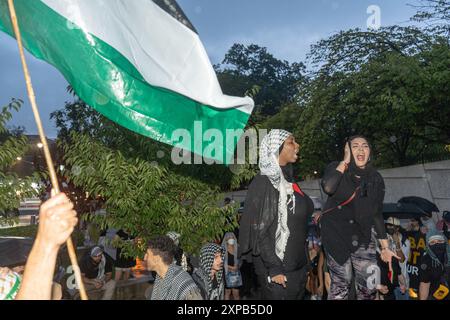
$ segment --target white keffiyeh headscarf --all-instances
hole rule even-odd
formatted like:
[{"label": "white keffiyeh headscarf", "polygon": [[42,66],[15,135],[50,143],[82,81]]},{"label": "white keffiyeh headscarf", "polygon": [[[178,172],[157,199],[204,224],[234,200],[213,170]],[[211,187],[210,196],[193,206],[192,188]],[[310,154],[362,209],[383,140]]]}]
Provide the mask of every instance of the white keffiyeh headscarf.
[{"label": "white keffiyeh headscarf", "polygon": [[[264,137],[260,147],[259,154],[260,158],[259,163],[261,174],[267,176],[274,188],[279,191],[278,216],[278,223],[276,232],[275,251],[277,256],[283,261],[288,238],[289,238],[290,234],[287,223],[288,215],[288,200],[293,207],[295,213],[295,198],[293,195],[293,189],[292,184],[286,181],[283,174],[278,160],[279,156],[279,149],[283,144],[292,134],[284,130],[275,129],[270,131],[268,135]],[[290,195],[289,200],[288,195]]]}]

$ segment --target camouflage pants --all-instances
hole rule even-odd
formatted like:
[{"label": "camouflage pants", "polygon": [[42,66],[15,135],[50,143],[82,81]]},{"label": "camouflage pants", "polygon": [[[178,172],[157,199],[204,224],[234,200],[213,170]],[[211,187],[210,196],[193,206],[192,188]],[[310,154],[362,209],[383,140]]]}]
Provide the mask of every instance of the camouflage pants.
[{"label": "camouflage pants", "polygon": [[371,277],[373,277],[377,264],[375,242],[372,240],[367,249],[364,247],[360,247],[343,265],[339,265],[332,257],[331,255],[327,254],[327,264],[331,278],[331,284],[328,300],[348,300],[350,295],[352,282],[354,279],[357,300],[374,300],[376,296],[376,288],[374,285],[370,285]]}]

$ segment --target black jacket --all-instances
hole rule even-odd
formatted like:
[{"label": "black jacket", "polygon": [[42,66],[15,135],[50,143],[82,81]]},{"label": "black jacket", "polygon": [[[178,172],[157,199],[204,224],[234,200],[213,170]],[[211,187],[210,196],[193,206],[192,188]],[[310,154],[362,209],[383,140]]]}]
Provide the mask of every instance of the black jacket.
[{"label": "black jacket", "polygon": [[[281,261],[275,252],[275,237],[278,221],[278,205],[279,193],[272,185],[269,179],[265,176],[257,175],[250,185],[248,190],[240,225],[239,235],[240,253],[241,259],[249,261],[256,261],[255,266],[257,274],[266,274],[273,276],[296,270],[302,268],[307,262],[307,256],[305,247],[307,234],[307,218],[312,215],[314,208],[312,200],[306,195],[301,195],[295,193],[296,200],[295,213],[296,217],[288,217],[288,226],[291,221],[295,221],[295,225],[289,227],[291,234],[286,249],[284,261]],[[293,239],[297,239],[298,243],[292,244]]]},{"label": "black jacket", "polygon": [[[371,175],[364,180],[365,186],[361,186],[361,182],[357,177],[347,170],[344,174],[336,170],[339,163],[335,162],[329,165],[326,170],[322,182],[322,187],[325,193],[329,196],[323,210],[332,210],[322,215],[321,221],[321,230],[322,242],[326,252],[330,254],[340,265],[344,264],[356,250],[362,246],[367,246],[371,240],[372,236],[372,229],[374,229],[376,234],[376,239],[387,239],[384,223],[384,219],[382,213],[385,190],[384,180],[376,170],[372,170]],[[338,206],[350,198],[356,190],[356,196],[353,201],[344,206]]]}]

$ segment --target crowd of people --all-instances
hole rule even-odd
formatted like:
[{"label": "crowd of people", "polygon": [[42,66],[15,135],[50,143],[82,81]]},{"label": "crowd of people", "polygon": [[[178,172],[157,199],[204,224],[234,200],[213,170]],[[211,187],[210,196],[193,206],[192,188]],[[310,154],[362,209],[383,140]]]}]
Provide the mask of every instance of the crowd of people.
[{"label": "crowd of people", "polygon": [[[400,220],[392,218],[385,220],[383,214],[383,205],[385,189],[383,178],[372,164],[372,147],[364,136],[352,136],[346,141],[343,161],[332,163],[326,168],[321,185],[328,198],[321,212],[315,213],[309,197],[303,193],[292,177],[292,164],[296,162],[299,147],[291,133],[281,130],[272,130],[264,139],[260,148],[260,174],[255,177],[248,190],[240,231],[241,258],[253,262],[262,299],[314,299],[345,300],[349,299],[368,300],[404,300],[408,299],[437,300],[449,299],[449,252],[448,237],[449,213],[436,225],[432,218],[432,213],[413,219],[408,230],[402,229]],[[313,227],[309,226],[308,219],[313,216]]]},{"label": "crowd of people", "polygon": [[[173,232],[152,238],[147,244],[144,262],[147,270],[154,272],[155,278],[149,300],[229,300],[252,299],[275,300],[345,300],[349,299],[368,300],[449,300],[449,255],[449,240],[450,212],[445,212],[442,219],[436,222],[432,214],[411,219],[407,227],[396,217],[383,218],[383,204],[385,189],[383,178],[372,164],[372,147],[364,136],[350,137],[345,145],[343,161],[331,163],[326,169],[322,181],[322,189],[329,197],[321,210],[317,211],[310,197],[304,193],[294,179],[292,165],[298,158],[299,146],[291,133],[283,130],[272,130],[263,140],[260,148],[259,173],[253,180],[248,189],[239,229],[225,234],[221,242],[203,244],[196,266],[180,246],[180,234]],[[51,299],[56,256],[59,248],[68,238],[77,222],[73,206],[65,195],[59,194],[41,205],[38,234],[24,271],[23,277],[8,269],[0,269],[0,299]],[[104,290],[103,299],[112,299],[116,282],[130,277],[130,269],[135,263],[134,259],[123,258],[120,252],[113,263],[101,246],[95,246],[81,259],[80,266],[83,280],[87,289]],[[122,229],[117,235],[123,241],[136,241]]]}]

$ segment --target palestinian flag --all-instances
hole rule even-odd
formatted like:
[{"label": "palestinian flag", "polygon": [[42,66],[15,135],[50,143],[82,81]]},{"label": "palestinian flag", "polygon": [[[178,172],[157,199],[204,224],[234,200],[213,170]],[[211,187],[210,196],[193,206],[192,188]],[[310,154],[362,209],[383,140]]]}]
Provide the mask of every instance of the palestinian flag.
[{"label": "palestinian flag", "polygon": [[[25,48],[36,57],[50,63],[61,72],[81,99],[108,118],[124,127],[156,140],[226,163],[231,159],[237,141],[225,141],[226,130],[243,130],[254,107],[253,99],[227,96],[223,94],[214,70],[196,31],[174,0],[14,0]],[[7,0],[0,0],[0,30],[13,36]],[[182,138],[178,135],[174,142],[174,132],[186,134]],[[214,142],[220,133],[224,140]],[[205,140],[201,135],[209,130]],[[209,154],[204,154],[205,149],[210,150]],[[210,148],[212,143],[218,147]]]}]

